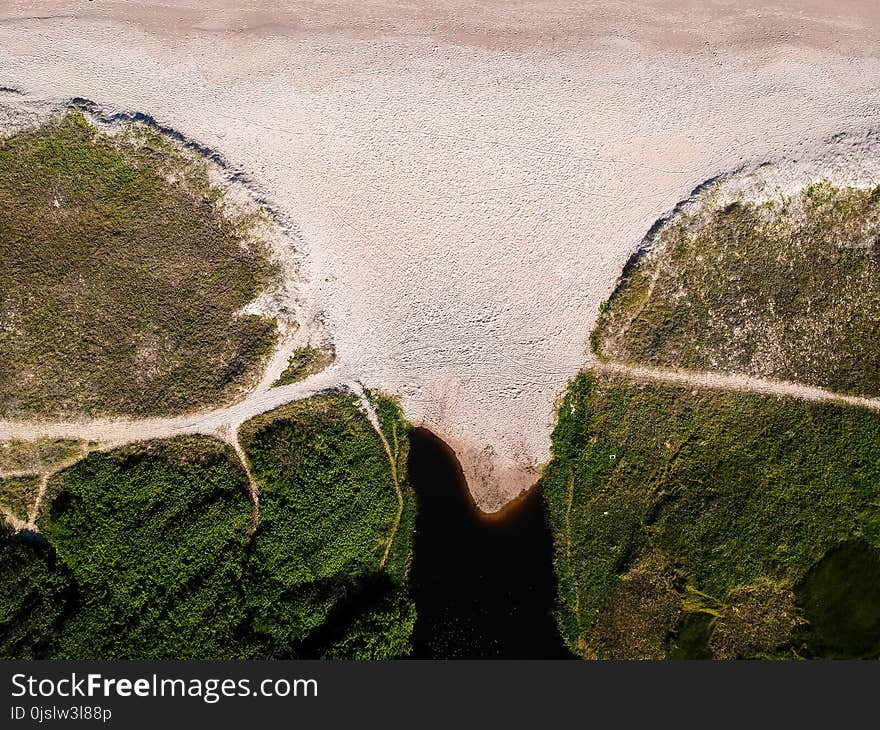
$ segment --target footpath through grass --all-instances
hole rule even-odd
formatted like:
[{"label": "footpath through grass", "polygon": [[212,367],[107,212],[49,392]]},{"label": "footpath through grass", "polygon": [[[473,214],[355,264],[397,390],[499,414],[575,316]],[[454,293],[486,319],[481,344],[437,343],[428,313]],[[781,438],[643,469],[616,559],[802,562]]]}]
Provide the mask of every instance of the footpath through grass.
[{"label": "footpath through grass", "polygon": [[[46,508],[37,520],[42,535],[32,538],[6,530],[0,537],[0,570],[8,587],[0,609],[0,658],[39,657],[82,659],[198,659],[319,657],[388,658],[407,654],[415,613],[407,588],[412,533],[412,499],[406,484],[407,502],[400,528],[393,532],[399,505],[388,458],[374,429],[352,395],[335,393],[291,404],[245,424],[240,436],[261,492],[261,525],[250,535],[252,509],[246,475],[231,446],[203,436],[143,443],[89,456],[51,479]],[[394,401],[375,396],[383,427],[406,443],[406,426]],[[399,466],[406,475],[406,445],[398,450]],[[379,566],[391,538],[393,542],[385,567]]]},{"label": "footpath through grass", "polygon": [[[316,648],[310,632],[331,619],[319,638],[322,653],[367,658],[387,658],[407,652],[415,614],[406,590],[411,540],[411,524],[404,534],[396,524],[398,501],[391,465],[378,435],[352,394],[334,393],[293,403],[247,422],[239,435],[259,488],[261,520],[250,557],[249,573],[261,589],[249,591],[248,601],[255,618],[255,627],[269,645],[283,647],[299,641]],[[407,427],[393,401],[378,398],[381,426],[405,439]],[[392,559],[382,566],[389,540],[393,540]],[[399,454],[405,472],[405,452]]]},{"label": "footpath through grass", "polygon": [[653,251],[640,259],[605,306],[592,339],[594,349],[603,357],[624,361],[700,370],[717,370],[792,381],[858,395],[880,395],[880,186],[871,190],[841,188],[821,182],[787,199],[767,203],[741,202],[688,215],[660,231]]}]

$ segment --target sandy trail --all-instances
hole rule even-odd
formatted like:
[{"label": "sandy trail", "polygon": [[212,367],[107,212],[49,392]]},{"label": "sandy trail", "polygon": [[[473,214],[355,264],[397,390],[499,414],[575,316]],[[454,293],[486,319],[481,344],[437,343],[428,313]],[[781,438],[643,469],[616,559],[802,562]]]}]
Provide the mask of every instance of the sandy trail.
[{"label": "sandy trail", "polygon": [[240,425],[255,416],[290,402],[306,398],[333,388],[353,389],[356,383],[341,378],[337,368],[331,367],[299,383],[255,392],[240,402],[213,410],[165,418],[129,419],[103,419],[53,422],[0,420],[0,440],[36,440],[50,438],[67,438],[97,442],[105,448],[140,441],[196,434],[211,435],[231,444]]},{"label": "sandy trail", "polygon": [[[57,108],[80,96],[111,112],[141,112],[222,154],[261,186],[267,200],[296,224],[305,280],[337,350],[338,370],[297,390],[270,389],[226,410],[138,424],[136,438],[213,432],[316,388],[358,380],[400,397],[408,421],[429,428],[456,451],[478,506],[494,512],[534,482],[548,457],[556,400],[587,359],[589,333],[623,266],[653,223],[704,181],[739,168],[774,163],[769,185],[847,174],[854,160],[879,160],[877,139],[867,133],[880,129],[880,5],[874,0],[743,0],[615,2],[456,0],[404,4],[382,0],[309,2],[190,0],[29,0],[0,7],[0,85],[23,93],[0,93],[0,106],[41,103]],[[135,435],[130,422],[40,425],[0,424],[0,436],[53,433],[121,442]]]},{"label": "sandy trail", "polygon": [[[364,393],[361,383],[355,380],[341,381],[336,367],[332,367],[297,384],[256,392],[240,403],[199,414],[163,419],[147,419],[68,422],[34,422],[0,421],[0,439],[32,440],[50,438],[69,438],[95,441],[101,450],[143,440],[193,434],[212,435],[232,445],[248,476],[254,507],[254,527],[259,521],[258,488],[237,438],[238,429],[244,421],[279,406],[333,389],[345,389],[358,396],[360,404],[378,435],[391,465],[392,476],[399,504],[393,535],[397,528],[403,508],[403,499],[397,472],[396,445],[393,450],[382,430],[375,408]],[[880,398],[861,397],[788,381],[773,380],[738,374],[654,367],[590,358],[585,369],[603,373],[619,374],[638,380],[689,386],[703,389],[746,392],[766,396],[792,398],[809,402],[830,403],[880,412]],[[48,477],[44,477],[33,514],[37,514]],[[78,461],[81,455],[53,469],[53,473]],[[0,474],[0,476],[24,476],[34,474],[30,471]]]},{"label": "sandy trail", "polygon": [[260,490],[252,471],[246,455],[239,441],[237,430],[233,432],[224,432],[224,440],[231,445],[246,475],[248,483],[249,492],[253,507],[252,519],[249,534],[252,535],[256,532],[260,522]]},{"label": "sandy trail", "polygon": [[20,470],[12,470],[4,471],[0,470],[0,479],[11,479],[34,476],[37,472],[35,469],[22,469]]},{"label": "sandy trail", "polygon": [[675,385],[684,385],[704,389],[747,392],[767,396],[792,398],[809,402],[830,403],[875,411],[880,411],[880,398],[863,397],[840,393],[817,387],[805,385],[794,382],[759,378],[746,375],[704,371],[670,369],[594,359],[588,362],[587,369],[605,373],[621,374],[637,380],[655,381]]},{"label": "sandy trail", "polygon": [[365,394],[361,383],[351,380],[341,380],[338,368],[331,367],[299,383],[255,391],[240,403],[206,412],[164,419],[123,419],[62,422],[0,421],[0,440],[38,440],[46,438],[69,438],[93,442],[91,446],[75,456],[55,465],[45,473],[29,470],[0,472],[0,478],[24,476],[40,476],[40,484],[37,496],[25,523],[5,512],[6,520],[16,529],[36,530],[36,523],[50,478],[96,451],[103,451],[139,441],[197,434],[213,436],[231,445],[247,477],[253,509],[251,535],[256,529],[260,521],[259,488],[238,438],[239,427],[249,419],[285,404],[332,390],[346,390],[357,396],[360,405],[378,436],[389,461],[398,507],[388,543],[379,567],[384,567],[402,516],[403,496],[397,471],[397,441],[393,450],[383,431],[375,408]]},{"label": "sandy trail", "polygon": [[4,512],[3,515],[5,521],[13,530],[18,531],[30,529],[32,528],[28,523],[21,520],[8,513]]},{"label": "sandy trail", "polygon": [[382,429],[378,414],[373,404],[360,388],[358,394],[360,403],[378,436],[389,461],[393,484],[396,493],[397,503],[397,511],[384,552],[379,565],[380,569],[384,568],[400,524],[404,506],[404,498],[397,469],[398,457],[398,445],[395,431],[394,450],[390,445]]},{"label": "sandy trail", "polygon": [[[249,419],[285,404],[334,389],[343,389],[357,394],[391,461],[395,463],[391,448],[381,429],[374,409],[364,397],[361,384],[354,380],[341,380],[336,369],[332,367],[299,383],[259,392],[236,404],[202,413],[158,419],[125,419],[46,422],[0,420],[0,440],[31,440],[66,438],[96,442],[103,449],[145,440],[197,434],[214,436],[237,447],[237,429]],[[589,359],[584,369],[629,376],[634,379],[663,382],[675,385],[689,385],[703,389],[734,390],[768,396],[787,397],[811,402],[834,403],[880,412],[880,398],[861,397],[788,381],[766,379],[739,374],[664,368],[604,360]],[[0,473],[0,477],[27,476],[35,472],[26,470],[19,472]]]},{"label": "sandy trail", "polygon": [[0,478],[12,476],[40,476],[39,490],[26,522],[16,521],[16,529],[35,529],[49,479],[55,474],[85,457],[85,452],[103,451],[140,441],[198,434],[212,436],[230,444],[234,450],[247,476],[253,511],[251,530],[254,531],[259,523],[259,490],[237,436],[241,424],[253,417],[289,402],[302,399],[336,388],[354,390],[359,387],[357,383],[343,380],[337,368],[332,366],[304,381],[287,386],[271,388],[262,381],[261,385],[240,402],[212,410],[168,418],[87,420],[50,422],[28,421],[0,421],[0,440],[41,440],[47,438],[65,438],[93,442],[84,452],[44,473],[29,471],[0,473]]}]

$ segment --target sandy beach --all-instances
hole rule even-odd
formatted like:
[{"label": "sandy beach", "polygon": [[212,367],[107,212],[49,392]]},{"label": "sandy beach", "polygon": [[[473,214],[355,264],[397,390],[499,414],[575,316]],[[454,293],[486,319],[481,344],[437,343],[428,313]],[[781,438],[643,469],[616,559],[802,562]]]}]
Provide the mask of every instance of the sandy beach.
[{"label": "sandy beach", "polygon": [[243,7],[227,0],[143,2],[11,2],[0,11],[0,106],[49,112],[81,97],[108,112],[141,113],[218,152],[295,226],[310,306],[320,315],[337,351],[333,377],[399,395],[408,420],[432,430],[455,449],[479,507],[492,512],[533,484],[548,457],[555,399],[587,360],[588,335],[624,264],[654,222],[706,180],[766,163],[817,177],[837,174],[848,156],[875,156],[880,118],[880,5],[869,1],[736,3],[665,0],[637,4],[548,2],[498,3],[289,2],[256,0]]}]

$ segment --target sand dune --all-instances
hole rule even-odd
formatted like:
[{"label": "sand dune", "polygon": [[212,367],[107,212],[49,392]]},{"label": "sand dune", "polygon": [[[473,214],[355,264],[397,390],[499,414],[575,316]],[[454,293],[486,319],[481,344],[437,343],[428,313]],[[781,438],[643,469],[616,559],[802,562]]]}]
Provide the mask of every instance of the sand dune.
[{"label": "sand dune", "polygon": [[493,511],[533,482],[548,453],[554,401],[587,358],[587,338],[601,303],[610,293],[622,266],[653,222],[705,180],[745,166],[812,159],[811,171],[832,173],[845,161],[840,139],[868,140],[852,153],[871,156],[875,149],[866,132],[880,127],[880,9],[876,2],[720,2],[574,3],[564,2],[488,3],[294,2],[61,2],[7,2],[0,11],[0,85],[23,93],[0,92],[7,108],[45,101],[47,109],[76,97],[90,98],[106,110],[139,111],[216,150],[258,183],[269,200],[297,225],[314,309],[323,314],[339,355],[334,375],[399,394],[408,418],[433,430],[457,450],[478,504]]}]

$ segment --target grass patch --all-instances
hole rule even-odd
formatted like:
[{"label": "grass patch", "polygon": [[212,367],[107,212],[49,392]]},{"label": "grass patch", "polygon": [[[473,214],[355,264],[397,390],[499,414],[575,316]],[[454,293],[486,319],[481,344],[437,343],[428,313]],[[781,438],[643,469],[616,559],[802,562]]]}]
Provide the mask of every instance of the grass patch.
[{"label": "grass patch", "polygon": [[593,347],[601,356],[627,361],[702,370],[718,370],[793,381],[859,395],[880,395],[880,188],[864,190],[813,184],[789,199],[765,203],[742,202],[697,213],[669,225],[660,234],[653,252],[643,257],[628,274],[603,310],[592,338]]},{"label": "grass patch", "polygon": [[[870,412],[734,392],[721,392],[636,382],[621,376],[582,374],[573,381],[559,407],[558,424],[553,435],[553,459],[545,472],[543,489],[555,537],[560,630],[571,649],[588,656],[599,635],[604,656],[626,656],[625,632],[603,631],[603,626],[622,625],[620,597],[633,596],[632,575],[651,555],[666,555],[671,567],[640,578],[641,606],[648,606],[654,632],[669,626],[669,650],[688,643],[694,625],[677,621],[662,597],[670,585],[676,588],[683,612],[708,615],[711,628],[710,649],[718,656],[778,655],[796,644],[802,622],[793,591],[814,565],[839,544],[857,538],[874,547],[880,546],[880,418]],[[648,620],[631,607],[630,625]]]},{"label": "grass patch", "polygon": [[287,367],[280,377],[274,382],[273,386],[289,385],[303,380],[311,375],[321,371],[333,361],[334,353],[326,348],[318,348],[308,345],[298,349],[290,356]]},{"label": "grass patch", "polygon": [[386,660],[407,656],[411,651],[411,637],[416,617],[416,608],[404,585],[394,580],[390,574],[384,572],[371,574],[360,592],[347,608],[344,620],[337,617],[330,631],[322,636],[320,656],[327,659],[366,660]]},{"label": "grass patch", "polygon": [[13,440],[0,442],[0,474],[7,472],[23,472],[44,473],[57,465],[70,460],[83,453],[82,443],[74,440],[64,439],[43,439],[45,440],[29,441]]},{"label": "grass patch", "polygon": [[36,501],[38,495],[41,478],[37,476],[14,477],[0,478],[0,513],[9,514],[23,522],[27,521],[29,511]]},{"label": "grass patch", "polygon": [[135,126],[111,136],[95,129],[76,111],[35,130],[0,139],[0,371],[0,418],[172,414],[232,399],[257,379],[259,369],[275,342],[275,321],[239,312],[278,275],[244,217],[233,221],[221,211],[222,192],[209,182],[206,165],[182,154],[157,134]]}]

